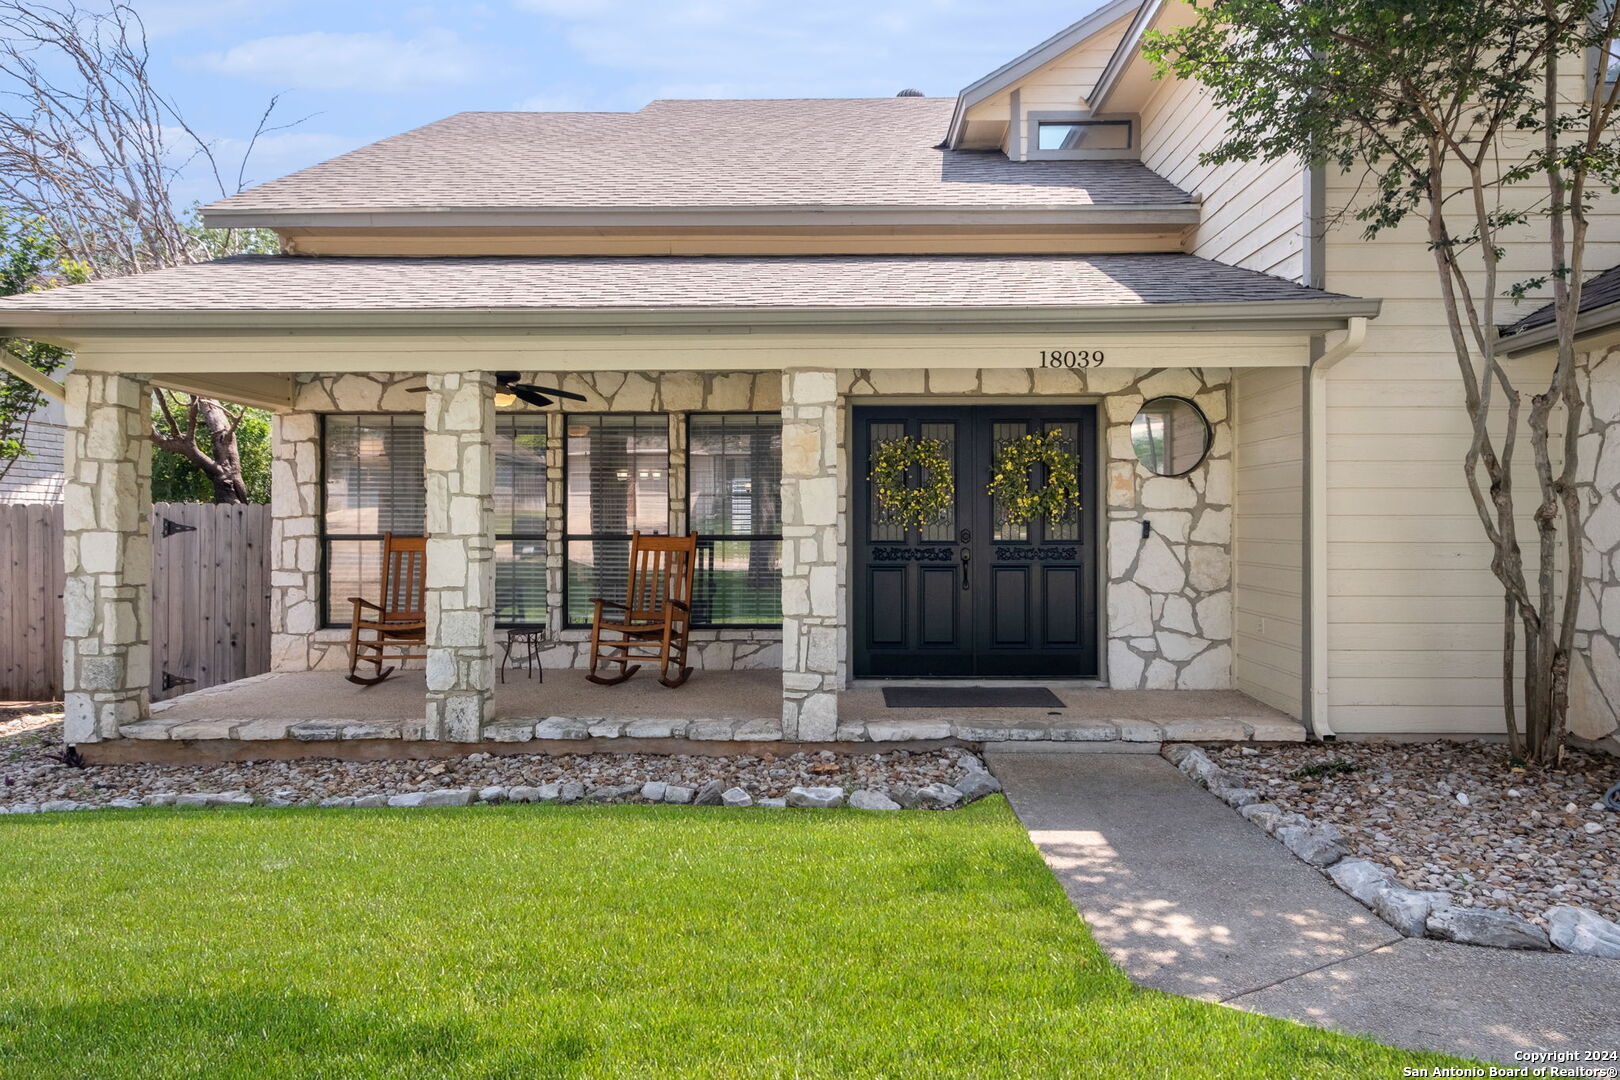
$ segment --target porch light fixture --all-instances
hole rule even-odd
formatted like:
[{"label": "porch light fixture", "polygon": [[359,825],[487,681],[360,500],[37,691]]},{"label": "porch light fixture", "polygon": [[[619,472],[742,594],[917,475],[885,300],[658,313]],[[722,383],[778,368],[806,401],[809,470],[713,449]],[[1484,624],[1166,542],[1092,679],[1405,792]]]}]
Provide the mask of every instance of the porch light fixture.
[{"label": "porch light fixture", "polygon": [[498,390],[493,396],[493,402],[496,408],[507,408],[513,405],[517,400],[516,394],[503,390]]}]

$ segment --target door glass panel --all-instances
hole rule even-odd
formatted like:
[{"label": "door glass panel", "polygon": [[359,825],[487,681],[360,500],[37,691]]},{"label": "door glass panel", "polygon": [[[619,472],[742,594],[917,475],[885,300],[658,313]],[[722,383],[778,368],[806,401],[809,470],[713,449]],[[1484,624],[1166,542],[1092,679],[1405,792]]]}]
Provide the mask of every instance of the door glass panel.
[{"label": "door glass panel", "polygon": [[[1060,518],[1046,520],[1044,524],[1045,539],[1049,541],[1074,541],[1080,538],[1080,507],[1072,507]],[[1045,425],[1045,431],[1059,431],[1062,448],[1067,454],[1075,454],[1078,450],[1078,424],[1074,422],[1052,422]]]},{"label": "door glass panel", "polygon": [[[1000,541],[1022,541],[1028,538],[1028,524],[1006,522],[1003,500],[992,499],[993,539]],[[1028,428],[1026,422],[999,422],[992,425],[992,468],[997,457],[1006,446],[1027,434]]]},{"label": "door glass panel", "polygon": [[[941,443],[946,459],[950,462],[953,475],[956,467],[956,424],[948,422],[940,423],[925,423],[920,426],[920,437],[924,440],[934,440]],[[934,523],[927,526],[922,530],[922,540],[927,541],[950,541],[955,538],[956,526],[955,503]],[[925,474],[921,479],[921,483],[929,483],[932,478]]]},{"label": "door glass panel", "polygon": [[[874,487],[868,482],[869,518],[871,525],[871,540],[879,542],[901,542],[905,540],[905,528],[887,520],[882,508],[878,505]],[[869,428],[869,441],[870,451],[874,457],[882,444],[905,436],[905,424],[897,422],[873,422]],[[870,474],[871,461],[867,461],[867,469]]]}]

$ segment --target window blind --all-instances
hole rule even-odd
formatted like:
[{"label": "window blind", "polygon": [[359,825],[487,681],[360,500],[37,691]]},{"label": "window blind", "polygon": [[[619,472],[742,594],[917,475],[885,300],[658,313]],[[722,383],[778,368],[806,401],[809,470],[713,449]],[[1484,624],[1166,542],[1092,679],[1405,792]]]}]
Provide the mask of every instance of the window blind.
[{"label": "window blind", "polygon": [[698,564],[694,584],[694,624],[716,626],[775,626],[781,623],[781,414],[694,414],[688,418],[688,487],[691,526],[699,535]]},{"label": "window blind", "polygon": [[667,534],[669,526],[668,473],[669,449],[667,417],[661,414],[574,414],[567,417],[565,488],[567,493],[565,544],[567,564],[565,600],[569,625],[588,625],[592,612],[591,597],[598,596],[622,601],[627,588],[630,533]]}]

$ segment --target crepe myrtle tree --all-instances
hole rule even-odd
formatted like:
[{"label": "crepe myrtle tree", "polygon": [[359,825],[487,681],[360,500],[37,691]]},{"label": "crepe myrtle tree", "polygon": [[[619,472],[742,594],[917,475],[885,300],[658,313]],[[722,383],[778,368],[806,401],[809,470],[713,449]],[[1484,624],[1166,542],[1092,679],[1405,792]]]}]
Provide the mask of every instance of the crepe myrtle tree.
[{"label": "crepe myrtle tree", "polygon": [[[1368,239],[1413,219],[1425,230],[1473,435],[1462,465],[1479,521],[1492,546],[1491,569],[1503,588],[1502,706],[1513,755],[1551,764],[1563,756],[1571,656],[1583,563],[1577,491],[1577,439],[1585,406],[1577,381],[1574,339],[1594,200],[1620,191],[1620,152],[1612,126],[1618,96],[1610,68],[1618,16],[1610,0],[1222,0],[1198,7],[1189,26],[1150,35],[1144,49],[1160,70],[1202,83],[1229,118],[1224,139],[1200,158],[1206,163],[1293,160],[1357,175],[1360,195],[1336,215],[1357,221]],[[1508,299],[1551,295],[1557,330],[1557,356],[1549,376],[1507,367],[1500,356],[1497,329]],[[1513,484],[1522,439],[1534,464],[1535,488],[1522,494]],[[1519,272],[1510,280],[1502,262],[1511,242]],[[1516,667],[1522,632],[1523,669]]]},{"label": "crepe myrtle tree", "polygon": [[[201,176],[222,198],[247,184],[247,164],[260,137],[289,126],[270,124],[277,100],[272,98],[232,170],[151,80],[145,27],[134,8],[116,1],[81,7],[68,0],[0,0],[0,203],[33,220],[61,256],[93,278],[113,277],[237,254],[276,251],[275,235],[261,230],[214,230],[200,226],[195,210],[180,210],[173,190],[182,176]],[[161,450],[181,456],[209,479],[217,502],[249,502],[249,483],[244,480],[237,434],[247,410],[210,399],[156,390],[152,439]],[[49,347],[23,344],[22,352]]]}]

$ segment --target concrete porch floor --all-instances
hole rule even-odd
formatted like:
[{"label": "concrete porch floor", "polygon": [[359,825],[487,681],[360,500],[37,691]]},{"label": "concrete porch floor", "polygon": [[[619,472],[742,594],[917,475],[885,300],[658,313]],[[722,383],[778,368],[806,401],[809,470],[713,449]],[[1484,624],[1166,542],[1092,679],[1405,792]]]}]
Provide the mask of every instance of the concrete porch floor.
[{"label": "concrete porch floor", "polygon": [[[888,709],[879,687],[865,687],[840,693],[837,741],[846,743],[995,742],[1030,749],[1083,749],[1099,743],[1151,750],[1161,741],[1194,740],[1300,741],[1305,730],[1291,718],[1236,691],[1119,691],[1100,688],[1053,686],[1063,708],[960,709],[945,715],[930,709]],[[781,676],[777,670],[696,672],[687,684],[671,691],[646,672],[614,688],[590,684],[579,670],[550,669],[543,682],[514,672],[496,688],[494,720],[486,726],[484,744],[505,744],[511,750],[575,749],[582,740],[597,749],[630,748],[625,741],[660,740],[749,743],[780,740]],[[421,670],[401,672],[380,685],[364,688],[349,683],[340,672],[271,673],[199,691],[153,705],[151,719],[121,728],[125,740],[333,743],[339,741],[420,740],[423,724],[425,681]]]}]

